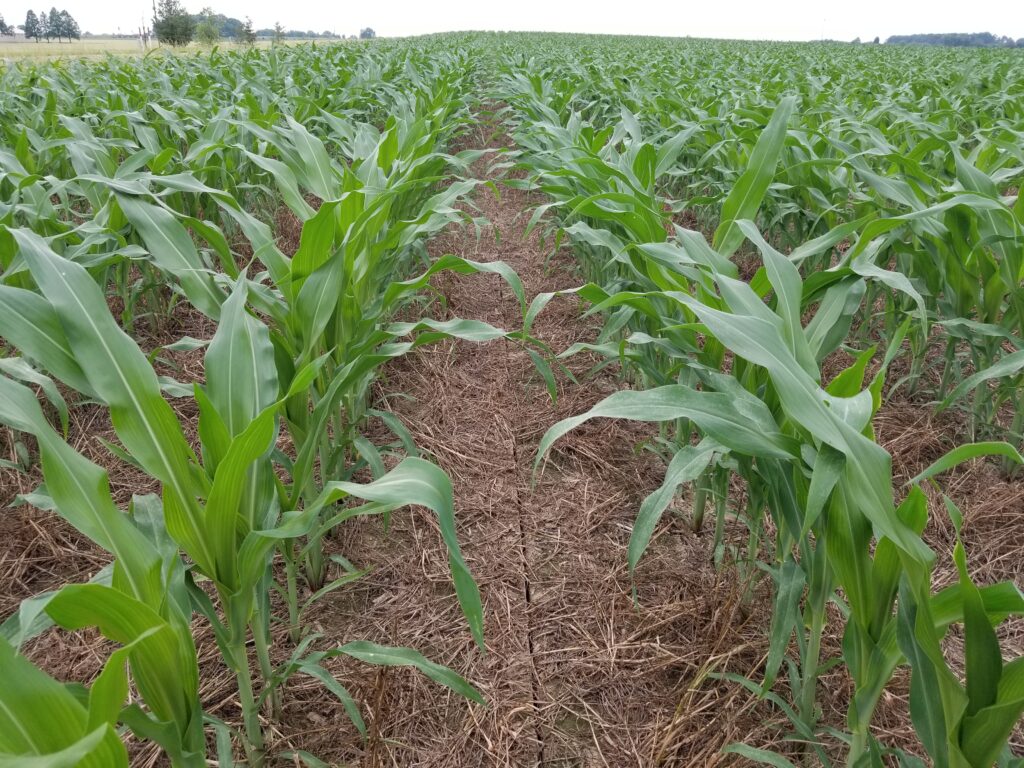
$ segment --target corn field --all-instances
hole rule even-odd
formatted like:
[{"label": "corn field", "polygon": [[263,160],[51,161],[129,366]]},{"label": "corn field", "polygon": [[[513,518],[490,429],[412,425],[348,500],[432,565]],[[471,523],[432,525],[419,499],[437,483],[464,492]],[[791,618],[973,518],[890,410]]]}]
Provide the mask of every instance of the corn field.
[{"label": "corn field", "polygon": [[[694,690],[707,685],[764,714],[772,733],[739,734],[714,747],[717,765],[1016,766],[1024,761],[1024,597],[1019,548],[988,569],[956,478],[977,470],[1011,494],[1006,530],[1024,519],[1024,59],[1018,51],[470,33],[371,43],[11,65],[0,72],[0,413],[4,504],[33,512],[36,528],[71,531],[97,553],[69,582],[56,569],[20,565],[16,604],[0,625],[0,763],[13,766],[470,765],[457,751],[383,758],[418,709],[451,711],[476,765],[690,765],[674,723]],[[509,701],[473,673],[507,661],[492,628],[505,607],[495,582],[519,583],[510,565],[530,556],[524,528],[484,559],[485,522],[463,520],[458,486],[476,458],[455,433],[421,437],[391,405],[423,360],[498,354],[525,360],[517,387],[542,393],[544,426],[512,466],[526,494],[558,483],[574,459],[561,448],[594,419],[640,422],[632,454],[653,460],[658,481],[627,503],[630,525],[592,546],[620,545],[628,589],[592,585],[637,616],[648,610],[646,559],[666,556],[668,538],[697,542],[710,574],[735,586],[734,621],[753,625],[759,650],[745,667],[715,660],[667,675],[678,706],[649,719],[659,739],[635,738],[634,756],[602,751],[617,735],[586,731],[596,747],[558,755],[546,739],[536,658],[529,701]],[[369,530],[384,545],[408,516],[424,521],[401,559],[425,565],[438,545],[448,579],[427,581],[460,617],[462,652],[390,642],[398,633],[381,590],[373,639],[330,622],[353,589],[382,589],[367,552],[347,545]],[[892,402],[955,427],[939,452],[907,476],[879,437],[879,423]],[[515,225],[547,251],[543,264],[509,263],[493,256],[516,230],[489,220],[481,209],[506,198],[522,201]],[[315,755],[293,715],[306,696],[332,700],[348,725],[332,725],[337,752]],[[510,707],[526,718],[510,738],[540,743],[531,759],[496,756],[490,719]],[[96,664],[76,680],[46,650],[57,636],[89,644]],[[430,681],[406,712],[381,703],[398,666]],[[462,315],[461,286],[507,298],[507,312]],[[541,330],[558,309],[586,335],[561,346]],[[473,407],[445,387],[423,404],[439,413]],[[542,635],[570,629],[529,619],[529,656]],[[495,497],[496,518],[514,515]],[[684,618],[680,603],[661,625]]]}]

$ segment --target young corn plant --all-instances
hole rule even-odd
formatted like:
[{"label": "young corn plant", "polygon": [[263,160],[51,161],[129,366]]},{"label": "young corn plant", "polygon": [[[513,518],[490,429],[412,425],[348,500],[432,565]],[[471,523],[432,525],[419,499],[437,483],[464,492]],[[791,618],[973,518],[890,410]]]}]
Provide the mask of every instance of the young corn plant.
[{"label": "young corn plant", "polygon": [[[621,202],[602,216],[615,223],[586,228],[585,244],[609,255],[615,271],[589,270],[608,281],[574,291],[609,317],[601,343],[570,348],[596,351],[640,371],[651,389],[615,393],[586,413],[555,424],[539,443],[538,463],[561,435],[588,419],[597,416],[660,422],[662,450],[670,455],[665,483],[643,502],[629,545],[631,571],[647,547],[657,522],[681,484],[695,483],[693,526],[699,529],[709,495],[716,500],[716,559],[721,547],[730,475],[742,480],[747,509],[736,515],[750,531],[745,554],[748,575],[763,558],[776,586],[770,650],[760,685],[736,675],[731,678],[774,701],[795,724],[795,738],[825,763],[817,705],[818,673],[830,660],[820,658],[830,603],[836,603],[846,618],[843,659],[858,689],[849,711],[848,765],[874,765],[881,750],[868,731],[879,696],[898,665],[907,661],[895,644],[899,622],[896,599],[901,578],[914,573],[923,601],[940,600],[930,592],[933,555],[920,538],[928,515],[923,494],[914,490],[898,508],[893,504],[891,460],[874,441],[870,420],[880,405],[885,370],[897,352],[912,318],[895,331],[885,360],[867,390],[863,379],[875,349],[858,354],[853,365],[823,388],[819,365],[845,341],[870,284],[907,296],[921,329],[927,329],[924,298],[904,275],[878,266],[881,236],[900,225],[893,221],[844,223],[785,256],[772,247],[749,218],[758,210],[774,175],[794,101],[782,103],[755,144],[747,169],[725,201],[711,248],[700,236],[677,228],[676,242],[627,235],[632,207]],[[797,267],[861,229],[861,237],[837,264],[803,281]],[[759,250],[764,264],[748,285],[736,279],[737,269],[727,260],[746,239]],[[791,705],[772,691],[794,637],[799,660],[790,662]],[[1009,445],[964,447],[976,455],[991,451],[1017,462],[1021,456]],[[780,757],[737,744],[735,752],[778,765]],[[1017,595],[1009,614],[1020,610],[1019,593],[1006,583],[992,593]],[[528,314],[528,323],[554,295],[538,296]],[[560,186],[548,185],[553,197],[572,199]],[[601,184],[595,183],[587,200],[601,198]],[[774,537],[768,538],[763,515],[770,515]],[[931,754],[929,723],[921,740]],[[1020,714],[1012,695],[1007,701],[1015,719]],[[954,617],[932,629],[941,636]],[[802,318],[817,307],[805,328]],[[991,687],[985,701],[996,701]],[[998,753],[1008,734],[1001,732]],[[587,246],[588,263],[596,254]]]},{"label": "young corn plant", "polygon": [[[497,87],[521,150],[520,164],[533,171],[575,245],[587,278],[615,290],[599,271],[616,270],[623,281],[636,281],[637,275],[624,267],[623,248],[651,240],[631,224],[645,199],[600,165],[609,155],[609,146],[625,136],[644,136],[658,148],[662,137],[687,136],[669,163],[659,170],[656,190],[665,205],[650,208],[692,216],[707,233],[727,219],[732,193],[754,167],[773,105],[794,98],[798,115],[780,150],[781,169],[758,201],[760,231],[775,248],[792,252],[845,226],[849,235],[800,266],[806,276],[852,262],[857,269],[893,269],[913,285],[917,297],[884,281],[870,281],[865,306],[873,308],[856,325],[858,344],[888,343],[907,317],[916,317],[907,334],[909,372],[892,383],[919,398],[934,398],[966,409],[972,439],[1007,439],[1020,445],[1019,368],[1020,332],[1020,180],[1024,159],[1015,143],[1014,117],[1020,113],[1014,92],[969,89],[938,93],[933,83],[907,83],[897,61],[903,52],[884,60],[866,56],[854,71],[846,68],[862,51],[830,51],[827,64],[819,51],[746,48],[740,58],[713,44],[669,49],[652,44],[641,56],[638,46],[624,42],[580,50],[533,48],[501,65]],[[913,61],[945,83],[969,66],[985,84],[1001,82],[1020,65],[1009,61],[920,56]],[[864,101],[856,83],[862,67],[871,67],[877,82],[886,82],[883,100]],[[578,192],[604,210],[597,219],[565,205]],[[719,66],[721,88],[692,82],[689,72],[706,70]],[[975,387],[957,388],[960,379],[991,369],[990,377],[971,380]],[[863,228],[872,252],[849,247]],[[830,87],[822,90],[818,77],[826,72]],[[790,72],[780,73],[780,63],[789,62]]]},{"label": "young corn plant", "polygon": [[134,646],[129,644],[112,654],[84,703],[58,681],[48,676],[29,662],[4,638],[0,638],[0,668],[4,671],[5,687],[0,699],[0,758],[9,764],[30,764],[31,760],[57,765],[74,765],[86,768],[129,768],[127,751],[116,730],[118,716],[127,694],[126,656]]},{"label": "young corn plant", "polygon": [[[265,762],[267,745],[259,711],[291,674],[304,673],[328,681],[360,729],[363,723],[351,698],[320,664],[339,652],[373,663],[411,665],[476,702],[482,699],[461,677],[411,651],[357,642],[326,651],[311,649],[313,636],[298,645],[284,667],[272,664],[270,589],[275,586],[274,553],[290,554],[290,543],[306,537],[310,545],[348,518],[385,513],[414,502],[435,511],[448,549],[456,592],[478,643],[483,642],[480,595],[457,546],[450,483],[442,471],[422,459],[410,458],[368,485],[328,480],[306,504],[293,506],[295,476],[281,480],[275,447],[287,400],[307,394],[326,362],[320,357],[294,372],[286,387],[278,380],[270,329],[247,310],[248,287],[240,278],[222,308],[221,322],[206,354],[207,384],[193,388],[199,412],[198,453],[190,444],[148,360],[110,315],[101,289],[84,268],[54,253],[43,239],[26,230],[11,230],[40,294],[9,286],[0,291],[3,308],[0,331],[21,353],[108,410],[121,446],[117,451],[160,484],[161,497],[136,506],[133,520],[111,502],[104,472],[75,452],[49,425],[29,388],[3,377],[0,416],[7,425],[36,437],[41,449],[46,490],[60,514],[116,557],[110,584],[71,585],[31,606],[67,628],[94,626],[124,647],[144,708],[134,702],[117,713],[118,719],[141,737],[158,743],[176,765],[198,765],[206,760],[202,711],[198,703],[196,653],[188,622],[196,611],[211,624],[223,661],[235,674],[242,715],[240,738],[251,766]],[[364,500],[364,504],[338,506],[349,498]],[[248,644],[255,649],[256,665],[250,664]],[[18,318],[15,307],[31,313]]]},{"label": "young corn plant", "polygon": [[[321,364],[311,392],[291,398],[285,408],[289,432],[297,449],[296,478],[290,506],[313,502],[326,479],[346,479],[367,465],[378,475],[384,465],[377,449],[359,433],[369,414],[369,391],[379,366],[425,342],[447,337],[486,340],[505,335],[487,324],[463,320],[392,323],[393,315],[418,295],[437,271],[488,272],[502,276],[523,303],[522,287],[514,273],[502,262],[478,263],[448,255],[420,269],[419,246],[426,237],[466,215],[453,206],[476,185],[464,180],[436,192],[449,164],[468,161],[438,152],[435,145],[444,131],[427,119],[394,115],[383,133],[368,125],[331,120],[332,130],[356,157],[349,165],[331,158],[326,145],[293,120],[289,127],[258,132],[284,159],[251,155],[260,165],[274,174],[285,200],[304,221],[300,246],[292,259],[280,252],[268,228],[245,210],[231,194],[207,186],[190,174],[160,176],[143,171],[123,172],[115,179],[91,178],[111,191],[112,207],[138,235],[161,272],[175,279],[179,292],[202,313],[217,321],[230,283],[216,274],[195,245],[188,229],[197,230],[199,222],[168,204],[185,195],[193,199],[191,205],[216,209],[243,232],[266,271],[247,281],[250,303],[270,319],[273,362],[282,381],[289,381],[297,370],[317,359]],[[317,591],[326,585],[328,563],[319,546],[302,546],[302,558],[287,561],[291,581],[300,565],[310,586]],[[219,228],[209,223],[201,230],[218,255],[225,276],[236,280],[240,272]],[[324,202],[314,211],[303,194],[314,194]],[[293,621],[294,636],[298,639],[298,621]],[[397,341],[412,333],[413,342]]]},{"label": "young corn plant", "polygon": [[[669,332],[682,324],[701,330],[706,346],[715,341],[733,355],[730,376],[716,372],[700,354],[690,359],[700,387],[677,384],[613,394],[586,413],[558,422],[543,436],[538,449],[538,464],[558,437],[595,416],[673,423],[681,419],[699,438],[693,445],[688,431],[667,470],[665,484],[643,503],[629,544],[630,566],[635,567],[676,487],[697,480],[713,462],[741,476],[749,499],[757,499],[773,522],[774,540],[761,542],[765,527],[757,528],[749,546],[766,559],[776,583],[771,647],[760,691],[769,695],[795,631],[799,659],[795,664],[794,705],[782,704],[797,728],[796,738],[825,758],[818,731],[817,676],[828,660],[821,658],[821,641],[828,622],[827,604],[836,603],[846,619],[843,659],[858,688],[850,713],[849,765],[864,765],[876,748],[867,729],[879,695],[903,657],[892,654],[899,620],[894,608],[900,579],[914,573],[928,588],[934,555],[919,537],[927,517],[923,494],[915,491],[898,509],[894,504],[890,456],[872,440],[871,418],[879,406],[883,380],[879,374],[866,390],[861,387],[871,349],[823,389],[816,361],[835,350],[849,326],[850,316],[833,310],[848,303],[837,296],[807,295],[795,265],[762,242],[766,280],[775,297],[773,310],[750,285],[702,266],[700,297],[684,291],[660,292],[656,298],[678,304]],[[653,310],[649,295],[632,292],[607,296],[593,307],[597,310],[628,303],[641,312]],[[992,451],[1020,461],[1019,455],[1007,444],[962,449],[977,454]],[[819,306],[806,328],[801,323],[806,300]],[[625,344],[669,343],[669,337],[655,340],[627,337]],[[844,291],[863,296],[863,287],[850,281]],[[594,299],[603,292],[595,285],[579,292]],[[741,231],[757,232],[747,223],[740,223]],[[746,519],[755,519],[757,509],[747,511]],[[678,355],[691,354],[688,344]]]},{"label": "young corn plant", "polygon": [[[265,220],[281,202],[276,183],[267,184],[266,167],[274,162],[254,132],[271,131],[291,120],[323,138],[352,163],[366,147],[364,134],[370,123],[400,122],[403,144],[429,151],[445,146],[468,115],[468,89],[473,85],[474,59],[457,48],[440,54],[411,47],[405,50],[353,52],[295,48],[265,56],[212,54],[157,64],[147,61],[5,70],[4,109],[0,111],[0,220],[7,226],[26,226],[45,236],[61,235],[56,250],[93,268],[106,268],[112,289],[123,300],[122,324],[128,329],[146,314],[155,323],[168,313],[176,297],[164,289],[159,263],[165,243],[147,253],[135,218],[123,216],[113,196],[117,184],[141,172],[172,178],[181,174],[220,191],[251,213],[267,210]],[[203,256],[231,275],[236,270],[233,249],[238,235],[250,236],[230,215],[217,216],[218,205],[171,187],[161,189],[162,199],[192,234],[206,241]],[[0,262],[9,267],[13,244],[0,241]]]}]

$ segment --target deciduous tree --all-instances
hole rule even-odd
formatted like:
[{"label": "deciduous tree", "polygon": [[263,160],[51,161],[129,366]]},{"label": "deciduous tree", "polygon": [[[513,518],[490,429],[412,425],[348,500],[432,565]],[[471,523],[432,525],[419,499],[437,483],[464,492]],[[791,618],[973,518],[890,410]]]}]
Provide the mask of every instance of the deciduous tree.
[{"label": "deciduous tree", "polygon": [[194,37],[196,25],[192,16],[185,11],[179,0],[159,0],[153,24],[154,33],[159,41],[174,46],[187,45]]},{"label": "deciduous tree", "polygon": [[81,38],[81,31],[78,22],[71,16],[67,10],[61,11],[64,34],[68,37],[69,41],[73,39],[77,40]]},{"label": "deciduous tree", "polygon": [[195,36],[199,43],[206,45],[215,45],[220,39],[220,29],[213,11],[211,7],[205,7],[200,14],[200,20],[196,27]]},{"label": "deciduous tree", "polygon": [[51,7],[48,17],[47,28],[47,38],[56,37],[60,43],[64,35],[63,22],[63,18],[61,14],[55,7]]},{"label": "deciduous tree", "polygon": [[35,12],[31,10],[27,10],[26,18],[23,29],[26,39],[33,38],[38,42],[41,36],[39,20]]},{"label": "deciduous tree", "polygon": [[251,19],[247,17],[245,21],[239,29],[236,36],[237,41],[243,45],[253,45],[256,41],[256,34]]}]

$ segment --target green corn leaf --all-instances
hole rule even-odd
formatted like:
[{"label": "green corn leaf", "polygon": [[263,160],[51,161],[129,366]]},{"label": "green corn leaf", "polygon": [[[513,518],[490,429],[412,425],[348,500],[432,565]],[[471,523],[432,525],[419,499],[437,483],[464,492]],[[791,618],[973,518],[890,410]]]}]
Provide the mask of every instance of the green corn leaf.
[{"label": "green corn leaf", "polygon": [[849,278],[831,285],[826,291],[814,316],[807,324],[804,330],[810,350],[815,360],[819,362],[837,349],[847,337],[866,292],[866,284],[863,279]]},{"label": "green corn leaf", "polygon": [[206,392],[231,436],[239,435],[255,417],[278,399],[279,389],[273,346],[271,342],[269,329],[246,310],[247,289],[239,282],[224,305],[221,321],[205,355]]},{"label": "green corn leaf", "polygon": [[204,465],[208,475],[212,477],[226,454],[232,440],[232,436],[218,410],[202,387],[198,383],[194,385],[193,396],[199,410],[198,431],[202,447]]},{"label": "green corn leaf", "polygon": [[345,255],[339,252],[320,265],[301,286],[296,301],[296,316],[301,332],[304,359],[313,354],[322,345],[322,335],[336,312],[340,311],[339,304],[342,288],[345,281]]},{"label": "green corn leaf", "polygon": [[243,582],[253,579],[248,574],[259,572],[266,556],[277,540],[302,536],[313,529],[322,510],[349,495],[376,503],[376,513],[383,506],[394,508],[409,505],[424,506],[437,514],[443,540],[447,546],[452,577],[458,599],[477,644],[483,648],[483,613],[479,590],[462,556],[455,531],[454,506],[450,479],[441,469],[427,461],[417,458],[406,458],[386,475],[367,484],[333,481],[326,484],[320,496],[303,510],[284,515],[276,528],[252,531],[245,539],[238,556]]},{"label": "green corn leaf", "polygon": [[767,276],[776,298],[776,312],[783,320],[782,327],[785,339],[795,357],[809,375],[818,379],[818,367],[802,327],[802,282],[797,268],[785,257],[768,244],[750,220],[736,221],[735,226],[757,247],[762,255]]},{"label": "green corn leaf", "polygon": [[290,131],[280,131],[292,141],[303,164],[302,177],[310,190],[323,200],[335,199],[338,188],[338,176],[322,141],[315,137],[300,123],[288,115],[287,120]]},{"label": "green corn leaf", "polygon": [[223,293],[217,288],[212,273],[203,262],[188,232],[175,215],[163,208],[126,195],[118,195],[118,205],[143,239],[157,267],[178,280],[190,303],[213,320],[219,319],[221,305],[224,299]]},{"label": "green corn leaf", "polygon": [[[18,611],[10,615],[0,626],[0,637],[13,645],[17,651],[28,641],[37,637],[55,625],[45,610],[46,606],[57,592],[49,591],[21,600]],[[110,586],[112,580],[114,564],[112,563],[99,570],[88,582]]]},{"label": "green corn leaf", "polygon": [[256,523],[254,510],[242,509],[246,493],[255,494],[255,462],[271,449],[276,432],[276,419],[277,407],[275,403],[250,422],[248,426],[232,440],[217,468],[207,502],[203,522],[204,531],[215,558],[215,570],[213,574],[217,581],[234,591],[248,585],[239,583],[236,559],[239,545],[239,531],[244,536]]},{"label": "green corn leaf", "polygon": [[298,664],[298,670],[320,682],[328,690],[337,697],[345,709],[346,713],[361,735],[366,736],[367,731],[366,726],[356,703],[347,689],[336,680],[330,673],[317,663],[309,661]]},{"label": "green corn leaf", "polygon": [[130,643],[120,648],[111,655],[90,688],[88,701],[89,719],[88,727],[92,729],[107,725],[115,725],[129,693],[129,684],[127,670],[130,655],[136,647],[158,632],[160,628],[156,627],[139,635]]},{"label": "green corn leaf", "polygon": [[[1010,616],[1024,615],[1024,593],[1013,583],[1008,581],[985,586],[979,588],[986,611],[994,627]],[[963,621],[963,600],[960,584],[954,583],[931,598],[930,610],[935,621],[935,626],[940,633],[944,632],[951,624]]]},{"label": "green corn leaf", "polygon": [[53,380],[37,371],[30,366],[21,358],[12,357],[10,358],[0,358],[0,371],[13,378],[38,386],[52,405],[56,408],[61,422],[62,432],[67,435],[69,423],[69,417],[67,404]]},{"label": "green corn leaf", "polygon": [[[59,751],[37,756],[19,755],[0,752],[0,768],[74,768],[81,766],[109,765],[113,766],[128,765],[127,758],[122,762],[121,755],[108,746],[106,740],[110,738],[111,729],[107,726],[102,726],[87,734],[70,746]],[[109,760],[112,762],[98,762]]]},{"label": "green corn leaf", "polygon": [[416,322],[398,322],[389,324],[385,330],[388,335],[397,338],[416,334],[412,344],[413,348],[448,338],[454,338],[477,342],[491,341],[508,336],[508,332],[482,321],[455,318],[447,321],[423,320]]},{"label": "green corn leaf", "polygon": [[793,763],[781,755],[767,750],[754,747],[740,743],[733,743],[723,748],[721,753],[728,754],[734,754],[757,763],[773,766],[775,768],[797,768]]},{"label": "green corn leaf", "polygon": [[318,758],[305,750],[288,750],[281,753],[281,757],[291,761],[299,761],[308,768],[332,768],[329,764]]},{"label": "green corn leaf", "polygon": [[190,638],[183,643],[185,637],[152,609],[113,588],[95,584],[65,586],[51,600],[46,608],[48,614],[60,625],[67,629],[78,629],[95,626],[105,637],[132,648],[130,654],[133,677],[146,703],[161,720],[176,723],[183,738],[198,708],[198,670],[195,647]]},{"label": "green corn leaf", "polygon": [[799,629],[801,622],[800,605],[806,582],[804,571],[796,561],[789,558],[778,568],[774,607],[771,622],[769,650],[765,665],[764,679],[761,687],[766,691],[770,689],[775,681],[785,655],[788,649],[793,632]]},{"label": "green corn leaf", "polygon": [[25,289],[0,284],[0,331],[5,339],[12,343],[26,356],[40,363],[55,376],[69,386],[89,397],[95,397],[93,389],[74,356],[57,314],[52,306],[45,298]]},{"label": "green corn leaf", "polygon": [[972,766],[989,766],[994,764],[1024,712],[1024,658],[1018,658],[1003,667],[994,703],[965,718],[960,743],[963,752]]},{"label": "green corn leaf", "polygon": [[116,556],[122,567],[122,573],[135,596],[144,602],[159,601],[162,590],[160,580],[160,557],[146,539],[116,507],[111,497],[107,472],[86,459],[65,442],[47,422],[35,397],[30,389],[0,376],[0,421],[35,436],[38,442],[48,491],[60,515],[98,545]]},{"label": "green corn leaf", "polygon": [[452,577],[460,604],[478,645],[483,648],[483,616],[479,590],[462,556],[455,531],[454,505],[450,480],[443,470],[423,459],[407,458],[385,476],[366,485],[338,482],[329,483],[325,488],[327,492],[342,491],[366,500],[393,506],[412,504],[425,506],[437,515],[443,540],[447,546]]},{"label": "green corn leaf", "polygon": [[655,529],[664,511],[671,502],[679,486],[697,479],[710,463],[716,451],[720,451],[722,447],[706,437],[699,445],[693,447],[687,446],[679,450],[673,457],[666,471],[665,479],[660,487],[646,497],[642,503],[632,530],[628,546],[628,562],[631,575],[633,575],[641,557],[646,550]]},{"label": "green corn leaf", "polygon": [[780,433],[767,410],[752,409],[749,402],[736,402],[731,396],[719,393],[698,391],[679,385],[667,385],[653,389],[635,392],[625,391],[614,393],[583,414],[562,420],[547,430],[540,442],[535,461],[535,469],[555,442],[565,434],[592,418],[599,417],[658,422],[687,418],[697,423],[710,437],[730,449],[750,455],[780,458],[790,458],[795,448],[791,441]]},{"label": "green corn leaf", "polygon": [[306,220],[302,228],[299,247],[292,259],[291,266],[291,283],[296,291],[302,286],[303,282],[333,255],[338,223],[338,210],[340,203],[336,201],[330,201],[321,205],[314,216]]},{"label": "green corn leaf", "polygon": [[301,221],[305,221],[314,216],[316,212],[308,203],[300,191],[295,175],[287,164],[275,159],[243,150],[248,158],[269,173],[275,182],[284,202]]},{"label": "green corn leaf", "polygon": [[483,697],[461,677],[448,668],[430,661],[419,652],[406,648],[384,646],[364,641],[357,641],[341,646],[338,650],[345,654],[368,663],[385,666],[412,666],[432,680],[481,705],[485,705]]},{"label": "green corn leaf", "polygon": [[537,351],[528,347],[527,352],[536,369],[545,383],[547,391],[552,403],[557,402],[557,383],[552,368],[545,358]]},{"label": "green corn leaf", "polygon": [[62,685],[45,674],[16,652],[6,640],[0,640],[0,668],[4,681],[0,691],[0,765],[59,768],[100,768],[128,766],[127,751],[108,721],[89,728],[89,711]]},{"label": "green corn leaf", "polygon": [[802,540],[817,523],[821,513],[825,508],[830,496],[843,475],[845,460],[843,454],[828,446],[822,446],[815,457],[800,534]]},{"label": "green corn leaf", "polygon": [[796,96],[786,96],[779,104],[757,142],[750,156],[747,167],[722,205],[721,222],[715,232],[713,243],[714,249],[726,257],[731,256],[742,242],[743,234],[735,224],[738,220],[754,218],[773,178],[784,147],[788,123],[797,103]]},{"label": "green corn leaf", "polygon": [[936,407],[939,412],[948,408],[950,404],[968,394],[982,384],[993,379],[1013,376],[1024,370],[1024,349],[1003,356],[996,362],[984,369],[966,378]]},{"label": "green corn leaf", "polygon": [[428,285],[431,277],[440,272],[449,271],[461,274],[489,273],[499,275],[512,290],[524,312],[526,311],[525,293],[520,279],[513,269],[503,261],[480,262],[469,260],[450,254],[446,254],[432,262],[428,269],[416,277],[403,281],[396,281],[387,286],[383,302],[385,306],[391,306],[401,296],[422,290]]},{"label": "green corn leaf", "polygon": [[147,471],[164,483],[166,516],[175,536],[202,567],[212,568],[213,559],[200,528],[199,510],[192,484],[193,473],[191,449],[172,410],[162,396],[156,375],[142,351],[118,326],[110,314],[101,290],[83,268],[54,254],[40,238],[25,230],[11,230],[34,277],[57,312],[77,359],[88,361],[85,371],[93,390],[109,405],[113,424],[126,449]]},{"label": "green corn leaf", "polygon": [[1024,459],[1015,447],[1005,442],[993,441],[964,444],[953,449],[916,476],[908,481],[908,485],[919,483],[951,469],[966,461],[983,456],[1001,456],[1009,459],[1019,464],[1024,463]]}]

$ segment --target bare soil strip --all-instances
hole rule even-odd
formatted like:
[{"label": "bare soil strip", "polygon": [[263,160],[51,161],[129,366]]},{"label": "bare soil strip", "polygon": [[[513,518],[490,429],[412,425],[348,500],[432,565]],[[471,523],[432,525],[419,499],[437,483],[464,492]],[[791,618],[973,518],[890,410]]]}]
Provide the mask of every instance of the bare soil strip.
[{"label": "bare soil strip", "polygon": [[[306,732],[303,746],[328,759],[360,761],[363,766],[545,766],[556,768],[716,764],[718,750],[732,739],[754,737],[771,724],[743,698],[731,703],[737,687],[702,678],[711,669],[748,672],[763,652],[761,617],[742,622],[735,615],[735,583],[728,573],[718,575],[708,560],[708,542],[672,522],[662,528],[640,572],[640,606],[634,606],[626,566],[626,544],[638,504],[661,481],[661,462],[635,449],[651,433],[634,425],[601,420],[561,440],[534,486],[532,469],[540,436],[555,420],[584,410],[621,385],[606,373],[579,386],[564,381],[554,405],[526,352],[511,342],[454,342],[425,348],[390,368],[379,396],[406,423],[417,443],[453,477],[461,543],[484,597],[487,653],[475,650],[451,592],[436,527],[426,513],[397,513],[386,537],[378,521],[360,522],[342,532],[337,546],[358,564],[377,564],[369,579],[322,605],[319,618],[328,635],[339,640],[358,638],[410,645],[462,672],[488,699],[489,709],[469,705],[410,672],[381,675],[349,665],[343,672],[367,707],[374,735],[361,755],[340,748],[357,742],[338,733],[345,717],[339,707],[293,715],[322,723],[312,745]],[[478,240],[472,228],[449,230],[431,244],[431,254],[453,253],[479,261],[504,260],[522,277],[528,295],[578,285],[570,254],[557,254],[546,268],[550,247],[524,233],[530,207],[539,201],[524,193],[502,188],[500,198],[481,186],[474,202],[491,224]],[[437,282],[451,316],[482,319],[510,330],[521,326],[520,307],[507,285],[494,276],[447,276]],[[558,351],[597,334],[573,300],[555,300],[538,320],[535,333]],[[593,361],[579,358],[569,364],[581,377]]]}]

